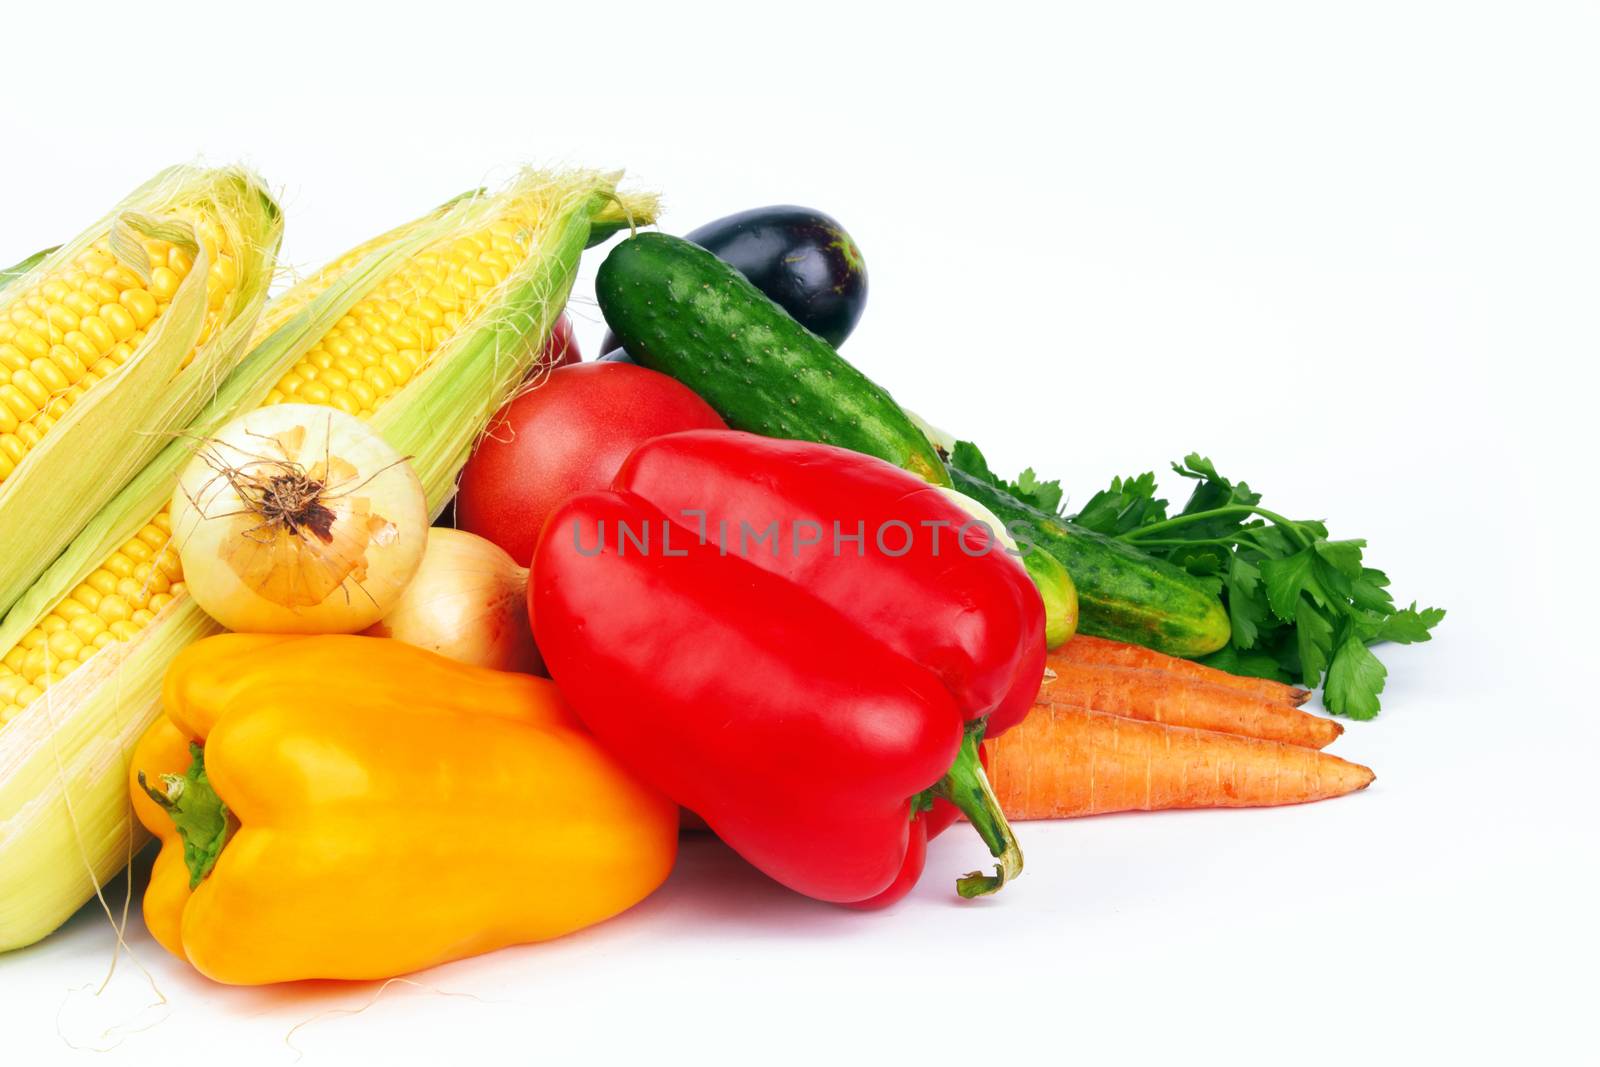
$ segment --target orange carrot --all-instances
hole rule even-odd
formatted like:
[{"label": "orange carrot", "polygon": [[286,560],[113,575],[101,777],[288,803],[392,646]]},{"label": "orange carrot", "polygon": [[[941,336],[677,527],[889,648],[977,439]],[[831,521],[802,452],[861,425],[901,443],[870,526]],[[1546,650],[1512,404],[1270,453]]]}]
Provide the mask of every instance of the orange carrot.
[{"label": "orange carrot", "polygon": [[1158,670],[1062,662],[1040,688],[1038,700],[1049,704],[1083,708],[1172,725],[1236,734],[1318,748],[1326,746],[1343,732],[1343,726],[1332,720],[1245,692]]},{"label": "orange carrot", "polygon": [[1313,749],[1253,738],[1134,720],[1099,712],[1037,705],[1026,721],[985,745],[989,778],[1008,818],[1019,820],[1066,818],[1120,811],[1285,805],[1331,798],[1365,788],[1375,777],[1370,769]]},{"label": "orange carrot", "polygon": [[1310,691],[1272,680],[1234,675],[1193,661],[1166,655],[1152,649],[1080,633],[1050,653],[1051,667],[1059,671],[1061,662],[1162,670],[1218,685],[1252,693],[1263,698],[1297,706],[1304,704],[1310,698]]}]

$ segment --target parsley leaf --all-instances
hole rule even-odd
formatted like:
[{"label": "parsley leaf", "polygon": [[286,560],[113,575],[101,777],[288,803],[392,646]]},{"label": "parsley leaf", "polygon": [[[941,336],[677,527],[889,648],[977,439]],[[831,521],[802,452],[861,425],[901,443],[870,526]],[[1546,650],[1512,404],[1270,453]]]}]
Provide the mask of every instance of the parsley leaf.
[{"label": "parsley leaf", "polygon": [[1226,585],[1226,596],[1232,628],[1231,644],[1235,649],[1246,650],[1255,647],[1261,629],[1270,623],[1270,608],[1259,568],[1236,553],[1229,561]]},{"label": "parsley leaf", "polygon": [[1303,550],[1283,558],[1268,558],[1263,560],[1259,568],[1265,584],[1267,599],[1274,613],[1285,621],[1295,621],[1301,593],[1312,578],[1313,556],[1309,550]]},{"label": "parsley leaf", "polygon": [[957,441],[948,461],[952,467],[996,486],[1027,505],[1052,515],[1060,514],[1063,498],[1063,490],[1058,480],[1041,481],[1032,468],[1025,469],[1016,481],[1010,483],[992,472],[980,450],[971,442]]},{"label": "parsley leaf", "polygon": [[1060,482],[1056,480],[1040,481],[1032,467],[1024,470],[1016,482],[1012,483],[1013,494],[1023,501],[1049,514],[1060,514],[1063,497],[1063,492]]},{"label": "parsley leaf", "polygon": [[1167,501],[1155,498],[1156,480],[1153,471],[1131,478],[1114,478],[1110,487],[1095,494],[1072,520],[1078,525],[1112,537],[1166,518]]},{"label": "parsley leaf", "polygon": [[950,466],[974,477],[998,486],[1003,485],[1003,481],[991,471],[984,456],[977,446],[967,441],[957,441],[949,457]]},{"label": "parsley leaf", "polygon": [[1409,608],[1393,612],[1384,618],[1375,636],[1376,641],[1389,641],[1406,644],[1423,642],[1431,640],[1431,631],[1445,616],[1445,610],[1434,608],[1418,610],[1414,601]]},{"label": "parsley leaf", "polygon": [[1378,696],[1385,684],[1387,670],[1355,633],[1350,633],[1339,647],[1328,670],[1324,693],[1324,703],[1333,713],[1361,720],[1371,719],[1377,715],[1380,707]]}]

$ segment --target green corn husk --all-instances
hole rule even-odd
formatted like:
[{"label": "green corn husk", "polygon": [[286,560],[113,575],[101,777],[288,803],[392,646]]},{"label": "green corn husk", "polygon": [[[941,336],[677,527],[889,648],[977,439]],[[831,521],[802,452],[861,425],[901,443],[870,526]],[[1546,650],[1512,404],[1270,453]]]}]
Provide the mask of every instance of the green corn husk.
[{"label": "green corn husk", "polygon": [[0,270],[0,291],[4,291],[9,285],[25,277],[37,267],[40,263],[59,250],[59,245],[39,252],[10,267]]},{"label": "green corn husk", "polygon": [[[0,611],[5,611],[72,538],[167,442],[170,433],[191,421],[246,350],[267,293],[282,232],[282,217],[277,205],[256,176],[240,168],[206,169],[175,166],[157,175],[68,245],[35,256],[0,274],[0,288],[8,290],[49,276],[101,237],[111,234],[114,249],[123,228],[158,229],[164,237],[191,240],[196,248],[193,264],[164,313],[126,363],[74,404],[0,486]],[[179,210],[211,215],[223,226],[238,268],[237,284],[227,300],[222,327],[197,348],[207,309],[207,276],[212,262],[192,223],[178,219]]]},{"label": "green corn husk", "polygon": [[[99,651],[0,730],[0,952],[31,943],[51,932],[125,863],[145,838],[129,806],[127,776],[132,745],[160,712],[160,684],[167,664],[187,644],[220,630],[188,596],[176,596],[138,636]],[[526,173],[498,196],[547,197],[549,209],[535,245],[486,306],[461,327],[424,369],[379,409],[372,422],[397,448],[411,457],[436,515],[449,500],[458,471],[493,414],[523,385],[571,289],[581,251],[631,222],[651,222],[654,198],[617,196],[615,173]],[[496,207],[497,197],[469,194],[339,260],[350,265],[331,278],[328,270],[281,296],[292,312],[265,320],[280,323],[248,355],[178,441],[171,442],[83,531],[0,623],[0,656],[167,502],[198,438],[207,437],[236,415],[259,405],[284,373],[356,303],[407,258],[441,237],[481,224]]]}]

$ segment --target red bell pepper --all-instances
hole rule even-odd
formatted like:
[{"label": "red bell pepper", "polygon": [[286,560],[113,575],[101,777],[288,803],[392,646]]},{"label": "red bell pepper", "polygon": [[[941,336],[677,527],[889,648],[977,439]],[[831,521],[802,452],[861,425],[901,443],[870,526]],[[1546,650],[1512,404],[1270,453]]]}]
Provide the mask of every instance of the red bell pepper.
[{"label": "red bell pepper", "polygon": [[[711,540],[749,548],[745,558],[800,585],[846,613],[897,650],[940,674],[969,719],[987,717],[985,736],[994,737],[1020,722],[1033,706],[1045,666],[1044,614],[1035,585],[998,540],[941,490],[895,466],[866,455],[824,445],[724,431],[686,431],[655,438],[630,453],[612,487],[634,493]],[[780,536],[756,544],[754,536],[775,526]],[[755,532],[744,539],[742,523]]]},{"label": "red bell pepper", "polygon": [[938,490],[880,461],[826,446],[711,431],[660,437],[636,450],[608,492],[573,497],[548,522],[534,559],[529,600],[542,653],[568,700],[602,741],[641,776],[699,815],[730,845],[779,882],[819,899],[855,905],[886,903],[908,891],[920,872],[932,800],[945,797],[966,813],[1000,862],[994,875],[970,874],[957,882],[964,897],[993,891],[1021,870],[1021,855],[983,773],[976,748],[987,724],[1008,725],[1025,713],[1044,670],[1043,606],[1022,568]]}]

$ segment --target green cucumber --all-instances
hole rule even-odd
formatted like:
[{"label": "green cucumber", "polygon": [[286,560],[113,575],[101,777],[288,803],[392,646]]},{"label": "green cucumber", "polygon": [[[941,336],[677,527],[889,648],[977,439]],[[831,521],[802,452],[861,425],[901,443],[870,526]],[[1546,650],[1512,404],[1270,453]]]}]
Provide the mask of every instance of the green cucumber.
[{"label": "green cucumber", "polygon": [[936,485],[950,486],[950,476],[935,449],[887,393],[846,361],[824,340],[807,330],[731,266],[687,240],[649,231],[620,242],[601,264],[596,281],[597,298],[607,323],[636,362],[679,379],[706,400],[731,427],[768,436],[829,443],[886,460]]},{"label": "green cucumber", "polygon": [[1032,507],[983,479],[952,468],[955,489],[981,502],[1007,524],[1025,552],[1042,549],[1065,566],[1077,591],[1080,632],[1149,647],[1173,656],[1198,657],[1218,650],[1228,643],[1231,630],[1229,618],[1217,593],[1181,568]]}]

